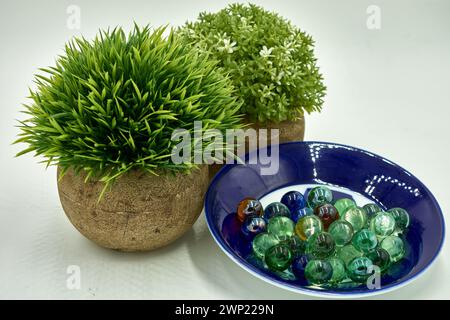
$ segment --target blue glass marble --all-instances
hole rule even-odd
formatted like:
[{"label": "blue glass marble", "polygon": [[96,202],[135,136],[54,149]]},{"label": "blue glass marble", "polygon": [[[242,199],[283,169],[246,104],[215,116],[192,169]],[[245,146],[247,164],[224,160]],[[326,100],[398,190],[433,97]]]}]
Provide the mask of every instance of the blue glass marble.
[{"label": "blue glass marble", "polygon": [[304,276],[305,269],[307,265],[310,260],[311,259],[309,255],[305,254],[295,258],[292,263],[292,271],[297,278],[300,279],[305,279],[305,274]]},{"label": "blue glass marble", "polygon": [[291,218],[296,224],[298,221],[298,220],[305,216],[312,215],[314,214],[314,210],[309,207],[304,207],[306,208],[299,209],[295,209],[292,211],[291,212]]},{"label": "blue glass marble", "polygon": [[262,232],[266,231],[266,222],[264,218],[258,217],[250,217],[246,218],[243,224],[241,229],[243,234],[246,236],[251,238]]},{"label": "blue glass marble", "polygon": [[274,217],[279,216],[284,216],[290,218],[290,211],[287,206],[279,202],[273,202],[266,207],[264,211],[264,217],[267,221]]},{"label": "blue glass marble", "polygon": [[281,199],[281,203],[282,203],[288,207],[291,212],[292,212],[297,209],[301,209],[306,207],[306,200],[302,193],[301,193],[297,191],[290,191],[283,195]]}]

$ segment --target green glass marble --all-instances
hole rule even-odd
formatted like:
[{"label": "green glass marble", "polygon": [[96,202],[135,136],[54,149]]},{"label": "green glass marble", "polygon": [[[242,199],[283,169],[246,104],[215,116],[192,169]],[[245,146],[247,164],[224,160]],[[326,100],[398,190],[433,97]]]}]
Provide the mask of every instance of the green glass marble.
[{"label": "green glass marble", "polygon": [[363,255],[362,252],[358,251],[353,245],[349,244],[339,249],[337,253],[337,257],[341,259],[344,263],[347,266],[354,259]]},{"label": "green glass marble", "polygon": [[346,209],[347,209],[350,207],[355,207],[356,205],[355,201],[351,199],[347,198],[343,198],[338,200],[334,203],[334,205],[341,216],[342,216]]},{"label": "green glass marble", "polygon": [[366,226],[367,220],[367,215],[365,211],[362,208],[358,207],[349,207],[344,213],[342,217],[342,219],[349,222],[352,226],[354,230],[354,232],[356,232],[360,230]]},{"label": "green glass marble", "polygon": [[372,251],[376,248],[378,244],[378,240],[376,234],[372,231],[367,229],[363,229],[359,231],[353,236],[352,242],[353,246],[358,250],[364,253],[367,253]]},{"label": "green glass marble", "polygon": [[367,215],[369,218],[373,216],[379,212],[383,211],[379,206],[374,203],[371,203],[367,204],[362,207],[365,211],[367,214]]},{"label": "green glass marble", "polygon": [[267,233],[264,232],[257,235],[255,237],[252,242],[252,248],[254,253],[258,258],[263,259],[267,250],[271,247],[276,245],[280,242],[271,234]]},{"label": "green glass marble", "polygon": [[372,251],[367,254],[367,256],[373,263],[375,265],[379,267],[381,272],[384,272],[389,267],[390,263],[390,256],[388,252],[385,249],[381,248],[376,248],[378,249]]},{"label": "green glass marble", "polygon": [[332,278],[333,272],[332,265],[328,261],[322,260],[316,260],[314,259],[309,261],[305,269],[305,276],[308,281],[312,284],[322,284],[328,282]]},{"label": "green glass marble", "polygon": [[309,215],[311,216],[305,216],[299,219],[296,225],[295,226],[295,232],[298,237],[302,240],[304,241],[314,234],[323,230],[323,225],[321,221],[318,217],[314,215]]},{"label": "green glass marble", "polygon": [[395,219],[393,217],[390,212],[378,212],[370,221],[369,227],[378,237],[382,238],[390,235],[394,232],[396,225]]},{"label": "green glass marble", "polygon": [[341,259],[337,258],[332,258],[328,259],[328,261],[331,265],[333,270],[331,279],[329,281],[330,283],[334,283],[335,284],[340,282],[346,278],[347,277],[346,272],[345,264],[344,263]]},{"label": "green glass marble", "polygon": [[268,205],[264,210],[264,211],[263,215],[266,220],[270,220],[272,218],[277,216],[281,216],[290,217],[290,212],[289,208],[285,205],[279,202],[273,202]]},{"label": "green glass marble", "polygon": [[335,242],[333,238],[330,233],[324,232],[320,232],[312,235],[308,240],[306,246],[306,253],[310,254],[313,257],[317,259],[324,259],[332,256],[335,252]]},{"label": "green glass marble", "polygon": [[373,273],[374,269],[373,267],[373,263],[369,258],[365,257],[358,257],[354,259],[348,264],[347,270],[347,274],[353,281],[361,283],[367,281],[367,280]]},{"label": "green glass marble", "polygon": [[389,254],[390,258],[392,262],[396,262],[403,258],[403,257],[405,253],[405,247],[404,243],[402,239],[396,236],[391,235],[383,239],[380,245],[381,248],[386,250]]},{"label": "green glass marble", "polygon": [[409,225],[410,221],[409,215],[407,211],[401,208],[393,208],[388,210],[388,211],[393,217],[395,219],[396,227],[395,231],[400,232],[404,231]]},{"label": "green glass marble", "polygon": [[328,231],[332,236],[335,240],[336,246],[341,247],[347,244],[352,240],[353,234],[354,234],[352,225],[348,222],[344,220],[338,220],[336,221],[335,221],[329,226]]},{"label": "green glass marble", "polygon": [[266,251],[264,259],[267,265],[271,270],[276,271],[282,271],[287,269],[290,265],[292,261],[292,253],[290,249],[287,245],[283,244],[278,244],[271,247]]},{"label": "green glass marble", "polygon": [[282,216],[277,216],[272,218],[271,218],[268,223],[267,229],[268,233],[272,234],[277,240],[282,241],[288,240],[288,239],[294,235],[294,225],[293,221],[289,218]]},{"label": "green glass marble", "polygon": [[303,255],[304,254],[306,249],[306,245],[305,241],[301,240],[298,236],[294,235],[283,243],[287,244],[291,250],[294,259],[295,258],[296,258]]},{"label": "green glass marble", "polygon": [[332,191],[327,187],[323,186],[319,186],[313,188],[309,191],[307,201],[309,206],[313,209],[319,205],[325,204],[327,203],[331,203],[333,198]]}]

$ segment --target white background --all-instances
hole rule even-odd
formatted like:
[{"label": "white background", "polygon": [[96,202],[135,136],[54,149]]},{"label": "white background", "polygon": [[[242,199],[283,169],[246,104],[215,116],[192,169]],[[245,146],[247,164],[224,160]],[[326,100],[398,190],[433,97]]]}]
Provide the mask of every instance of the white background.
[{"label": "white background", "polygon": [[[177,1],[173,0],[155,1],[79,1],[7,1],[1,0],[0,15],[0,163],[0,298],[61,298],[65,299],[130,298],[279,299],[305,299],[309,297],[282,290],[253,277],[238,267],[222,253],[209,234],[203,214],[189,233],[169,247],[151,253],[127,254],[103,249],[88,241],[75,230],[64,215],[57,194],[55,168],[45,171],[36,158],[29,156],[14,159],[13,155],[25,146],[10,146],[18,131],[14,119],[20,118],[21,103],[27,103],[28,88],[38,67],[52,65],[56,56],[61,53],[64,43],[73,36],[81,34],[91,39],[98,29],[119,25],[129,29],[133,23],[158,25],[165,24],[180,25],[204,10],[218,11],[227,1]],[[325,1],[273,0],[255,2],[278,12],[312,35],[316,41],[316,53],[328,90],[323,112],[307,117],[306,139],[337,142],[363,148],[384,156],[411,171],[430,188],[440,203],[448,221],[450,202],[448,188],[450,156],[449,130],[450,112],[450,1],[369,1],[359,0]],[[378,299],[450,298],[450,257],[447,244],[433,268],[413,284]],[[381,30],[368,30],[366,8],[373,3],[381,8]],[[68,265],[78,265],[81,269],[81,290],[69,290],[66,286]],[[67,8],[72,3],[81,8],[81,30],[72,30],[67,27]]]}]

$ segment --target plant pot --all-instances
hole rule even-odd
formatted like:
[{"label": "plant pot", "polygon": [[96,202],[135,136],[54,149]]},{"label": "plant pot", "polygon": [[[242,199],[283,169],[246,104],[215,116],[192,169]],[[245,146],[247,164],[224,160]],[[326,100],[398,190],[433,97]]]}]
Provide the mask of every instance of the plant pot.
[{"label": "plant pot", "polygon": [[[251,123],[249,127],[255,129],[257,134],[258,140],[259,142],[259,129],[267,129],[267,139],[268,137],[267,145],[271,145],[270,129],[279,129],[279,135],[278,137],[279,143],[291,142],[292,141],[303,141],[305,132],[305,119],[306,118],[302,117],[298,120],[294,121],[284,121],[277,123],[273,122],[261,123],[252,123],[250,120],[246,119],[247,123]],[[209,170],[209,175],[210,181],[214,177],[217,172],[223,167],[223,164],[211,164]],[[248,143],[245,151],[249,152],[254,150],[249,150]]]},{"label": "plant pot", "polygon": [[[79,232],[89,239],[103,247],[125,251],[142,251],[153,250],[168,245],[180,237],[190,229],[202,211],[204,195],[208,184],[208,166],[201,166],[199,170],[195,170],[190,174],[163,175],[157,176],[138,171],[129,172],[118,179],[112,186],[111,190],[105,193],[102,199],[99,203],[98,198],[103,187],[103,183],[91,180],[85,184],[83,172],[77,175],[70,169],[58,182],[58,190],[63,209],[71,222]],[[58,177],[60,171],[58,167]]]}]

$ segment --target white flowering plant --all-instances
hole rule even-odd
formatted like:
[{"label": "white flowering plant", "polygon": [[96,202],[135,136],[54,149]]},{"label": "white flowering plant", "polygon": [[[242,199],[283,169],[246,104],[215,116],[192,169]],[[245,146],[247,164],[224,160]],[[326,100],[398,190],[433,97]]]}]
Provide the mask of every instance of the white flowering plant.
[{"label": "white flowering plant", "polygon": [[232,4],[217,13],[201,13],[196,22],[189,22],[182,26],[178,31],[189,45],[196,46],[208,53],[212,59],[218,60],[220,65],[230,76],[237,90],[238,97],[242,100],[242,112],[246,114],[249,120],[261,123],[268,122],[278,122],[286,120],[295,120],[307,113],[321,110],[326,89],[314,55],[314,41],[309,35],[294,26],[288,21],[275,13],[269,12],[258,6],[251,4]]}]

